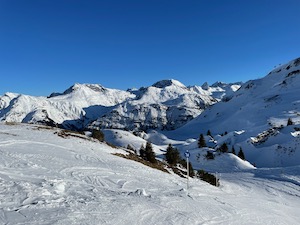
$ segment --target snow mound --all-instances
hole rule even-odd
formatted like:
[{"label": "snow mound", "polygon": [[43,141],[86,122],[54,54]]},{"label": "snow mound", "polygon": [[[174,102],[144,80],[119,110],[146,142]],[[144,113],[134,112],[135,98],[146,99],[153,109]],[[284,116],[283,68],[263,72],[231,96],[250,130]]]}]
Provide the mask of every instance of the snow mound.
[{"label": "snow mound", "polygon": [[145,189],[137,189],[136,191],[132,192],[131,192],[127,195],[134,196],[149,197],[152,197],[146,193]]}]

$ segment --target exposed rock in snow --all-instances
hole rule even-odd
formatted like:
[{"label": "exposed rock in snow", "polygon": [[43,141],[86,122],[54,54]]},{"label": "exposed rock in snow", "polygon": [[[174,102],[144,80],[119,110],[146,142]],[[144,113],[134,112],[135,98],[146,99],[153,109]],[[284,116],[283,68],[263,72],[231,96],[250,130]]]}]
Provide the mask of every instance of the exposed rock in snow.
[{"label": "exposed rock in snow", "polygon": [[157,82],[151,86],[154,86],[152,87],[162,88],[166,88],[166,87],[174,85],[175,86],[182,88],[186,88],[186,86],[180,82],[176,80],[170,79],[172,80],[164,80]]}]

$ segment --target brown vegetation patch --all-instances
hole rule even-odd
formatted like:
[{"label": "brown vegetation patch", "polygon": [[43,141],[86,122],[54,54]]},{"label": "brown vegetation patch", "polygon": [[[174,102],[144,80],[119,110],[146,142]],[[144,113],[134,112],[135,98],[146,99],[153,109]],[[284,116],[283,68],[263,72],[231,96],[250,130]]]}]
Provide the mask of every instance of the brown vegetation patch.
[{"label": "brown vegetation patch", "polygon": [[80,138],[86,140],[90,140],[90,138],[86,136],[85,136],[83,132],[80,132],[68,130],[61,130],[54,133],[56,134],[60,137],[64,138],[73,137]]},{"label": "brown vegetation patch", "polygon": [[135,154],[131,153],[127,154],[127,155],[119,153],[115,153],[112,155],[114,155],[127,159],[135,161],[143,164],[152,168],[160,170],[164,172],[169,173],[167,169],[166,168],[166,164],[162,163],[164,162],[156,161],[156,163],[152,163],[141,158]]}]

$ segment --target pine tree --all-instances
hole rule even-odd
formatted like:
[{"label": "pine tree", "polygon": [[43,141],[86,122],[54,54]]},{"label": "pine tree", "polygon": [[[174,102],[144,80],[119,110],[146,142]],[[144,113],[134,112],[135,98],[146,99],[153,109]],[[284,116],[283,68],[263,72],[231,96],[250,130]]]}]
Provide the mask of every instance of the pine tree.
[{"label": "pine tree", "polygon": [[180,160],[180,156],[179,152],[175,147],[174,149],[170,143],[169,145],[166,152],[165,157],[166,157],[166,161],[171,165],[176,165]]},{"label": "pine tree", "polygon": [[195,173],[192,165],[190,161],[189,163],[189,175],[190,177],[194,177],[195,175]]},{"label": "pine tree", "polygon": [[207,147],[203,134],[200,134],[200,136],[198,142],[198,146],[199,148],[206,147]]},{"label": "pine tree", "polygon": [[245,160],[245,156],[241,147],[240,148],[240,149],[238,153],[238,157],[242,159],[243,160]]},{"label": "pine tree", "polygon": [[232,146],[232,154],[236,155],[235,148],[234,150],[234,146]]},{"label": "pine tree", "polygon": [[147,142],[145,150],[145,156],[146,160],[152,163],[156,163],[155,153],[153,151],[152,144],[149,142]]},{"label": "pine tree", "polygon": [[215,186],[219,186],[219,179],[213,174],[211,174],[203,170],[198,170],[196,176],[202,180],[207,182]]},{"label": "pine tree", "polygon": [[207,160],[213,160],[215,157],[213,153],[214,152],[208,151],[207,150],[207,154],[205,156]]},{"label": "pine tree", "polygon": [[146,160],[146,154],[144,145],[142,144],[140,148],[140,157],[145,160]]},{"label": "pine tree", "polygon": [[228,147],[226,143],[225,142],[221,145],[220,150],[223,154],[224,153],[228,152]]},{"label": "pine tree", "polygon": [[[192,165],[190,161],[188,165],[189,167],[189,175],[190,177],[194,177],[195,175],[195,173]],[[187,161],[186,160],[181,158],[179,163],[185,168],[187,169]]]},{"label": "pine tree", "polygon": [[211,133],[211,131],[209,129],[207,132],[207,136],[212,136]]},{"label": "pine tree", "polygon": [[291,118],[288,118],[287,125],[288,126],[293,125],[293,122]]}]

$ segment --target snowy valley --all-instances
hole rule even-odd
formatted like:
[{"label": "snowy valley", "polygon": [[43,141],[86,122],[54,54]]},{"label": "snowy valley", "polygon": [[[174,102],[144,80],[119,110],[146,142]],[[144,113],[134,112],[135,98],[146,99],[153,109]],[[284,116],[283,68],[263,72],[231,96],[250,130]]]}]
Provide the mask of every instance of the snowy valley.
[{"label": "snowy valley", "polygon": [[[263,78],[241,83],[228,84],[217,82],[213,85],[187,86],[175,80],[162,80],[150,86],[126,91],[106,88],[98,84],[76,84],[62,93],[53,93],[46,97],[38,97],[12,93],[6,93],[0,97],[0,193],[0,224],[182,224],[299,224],[300,188],[300,57],[276,68]],[[220,186],[216,187],[196,177],[190,178],[188,188],[186,175],[179,176],[166,165],[166,151],[170,144],[179,150],[180,157],[185,158],[184,153],[188,151],[190,155],[189,159],[195,171],[204,170],[214,175],[220,182]],[[147,142],[151,143],[157,160],[163,162],[168,172],[164,172],[116,155],[141,154],[141,146],[146,146]],[[105,143],[91,138],[91,131],[99,129],[104,133]],[[245,160],[238,156],[238,151],[243,151]],[[200,134],[203,139],[200,145]]]}]

